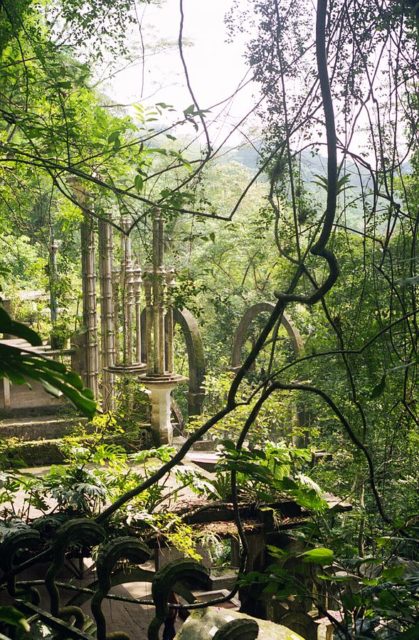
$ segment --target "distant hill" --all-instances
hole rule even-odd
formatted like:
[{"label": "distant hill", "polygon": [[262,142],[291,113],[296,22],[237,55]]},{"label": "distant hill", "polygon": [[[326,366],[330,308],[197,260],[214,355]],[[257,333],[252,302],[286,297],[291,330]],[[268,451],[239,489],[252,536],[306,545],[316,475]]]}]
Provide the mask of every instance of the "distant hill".
[{"label": "distant hill", "polygon": [[[250,145],[243,145],[242,147],[233,149],[225,156],[226,161],[235,161],[240,163],[247,167],[253,171],[257,169],[260,160],[260,156],[257,145],[256,148]],[[261,145],[259,142],[259,149]]]},{"label": "distant hill", "polygon": [[[326,176],[327,170],[327,158],[318,153],[314,154],[305,149],[301,154],[301,166],[303,179],[308,182],[319,179],[315,176]],[[259,166],[260,158],[259,150],[262,146],[262,142],[257,142],[254,147],[250,145],[244,145],[239,148],[231,149],[224,157],[223,162],[235,161],[239,162],[253,171],[257,170]],[[356,187],[360,185],[359,175],[355,163],[347,163],[347,172],[353,176],[352,182]],[[371,176],[364,168],[360,173],[363,185],[365,186]]]},{"label": "distant hill", "polygon": [[[346,192],[346,202],[352,202],[352,206],[346,211],[346,221],[349,226],[360,229],[363,224],[363,218],[362,193],[368,194],[373,186],[370,174],[367,170],[351,162],[346,163],[346,174],[350,176]],[[327,172],[327,158],[318,153],[314,154],[306,150],[301,153],[301,173],[305,187],[318,203],[324,203],[326,192],[319,184],[319,176],[326,178]],[[233,149],[224,155],[221,161],[226,162],[235,161],[248,168],[251,172],[255,172],[259,168],[260,158],[259,149],[263,143],[259,142],[254,145],[246,145]],[[261,180],[267,179],[266,174],[261,176]],[[409,170],[407,162],[405,171]]]}]

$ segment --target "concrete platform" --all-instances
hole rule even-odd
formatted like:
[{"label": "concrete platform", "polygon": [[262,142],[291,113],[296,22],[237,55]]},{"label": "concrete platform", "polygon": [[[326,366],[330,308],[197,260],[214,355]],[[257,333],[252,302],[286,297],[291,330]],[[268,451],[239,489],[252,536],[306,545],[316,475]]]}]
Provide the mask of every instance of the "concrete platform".
[{"label": "concrete platform", "polygon": [[187,453],[185,457],[185,462],[195,464],[205,470],[210,472],[214,472],[217,464],[220,458],[220,454],[216,452],[202,451],[196,451],[192,450]]},{"label": "concrete platform", "polygon": [[78,424],[87,422],[85,418],[78,416],[63,416],[42,415],[34,417],[28,416],[20,418],[15,417],[0,419],[0,438],[16,438],[29,441],[40,440],[44,439],[49,440],[62,437],[71,433]]}]

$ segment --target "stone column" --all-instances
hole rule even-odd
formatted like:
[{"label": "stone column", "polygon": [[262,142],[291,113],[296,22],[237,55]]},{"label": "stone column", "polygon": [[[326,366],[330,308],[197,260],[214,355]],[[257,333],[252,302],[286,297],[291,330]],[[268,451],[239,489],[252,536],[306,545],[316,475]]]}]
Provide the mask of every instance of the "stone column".
[{"label": "stone column", "polygon": [[84,213],[84,219],[81,226],[82,281],[83,309],[83,323],[85,334],[85,361],[84,380],[87,387],[91,389],[95,398],[98,396],[98,351],[97,328],[96,297],[95,249],[95,241],[93,223],[87,213]]},{"label": "stone column", "polygon": [[114,400],[113,396],[114,376],[110,373],[109,368],[113,366],[115,362],[115,346],[114,313],[112,281],[112,265],[113,239],[112,226],[105,220],[100,220],[98,224],[99,244],[99,266],[101,301],[101,347],[102,369],[102,396],[103,410],[108,411],[114,409]]},{"label": "stone column", "polygon": [[146,337],[145,341],[147,362],[147,375],[151,377],[154,373],[154,365],[153,330],[154,323],[152,297],[152,274],[148,270],[144,275],[144,285],[146,309]]},{"label": "stone column", "polygon": [[155,441],[159,443],[171,443],[173,439],[173,428],[171,422],[171,392],[184,378],[175,374],[173,370],[173,319],[168,291],[174,284],[174,270],[168,272],[164,266],[164,252],[163,221],[159,211],[155,211],[153,222],[153,262],[152,269],[147,269],[144,275],[144,279],[146,302],[146,330],[147,374],[141,379],[145,386],[149,389],[151,398],[151,423]]},{"label": "stone column", "polygon": [[172,297],[172,291],[175,285],[174,269],[172,268],[167,270],[166,277],[167,290],[166,293],[166,343],[165,347],[166,355],[166,369],[169,374],[174,373],[174,321]]},{"label": "stone column", "polygon": [[141,361],[142,350],[141,345],[141,269],[134,264],[132,253],[132,242],[128,232],[130,228],[129,218],[123,215],[121,225],[125,233],[121,233],[121,269],[113,271],[113,312],[115,323],[115,357],[109,368],[115,380],[120,376],[121,384],[120,389],[125,392],[122,400],[125,404],[124,410],[128,412],[133,409],[135,398],[128,378],[138,375],[144,371],[145,366]]},{"label": "stone column", "polygon": [[57,320],[58,314],[57,287],[58,274],[57,273],[57,263],[58,243],[53,236],[53,231],[51,227],[51,241],[50,245],[49,268],[50,299],[50,314],[51,322],[53,327]]},{"label": "stone column", "polygon": [[141,338],[141,288],[142,282],[141,273],[141,268],[138,266],[136,266],[133,273],[134,277],[134,289],[135,311],[135,359],[136,363],[142,363]]},{"label": "stone column", "polygon": [[[132,249],[130,236],[124,234],[122,237],[122,251],[123,259],[121,273],[121,288],[122,290],[121,303],[123,319],[123,364],[128,366],[132,364],[133,360],[133,342],[132,338],[133,320],[134,298],[133,268],[132,261]],[[125,232],[129,230],[129,220],[125,215],[120,223]]]},{"label": "stone column", "polygon": [[114,360],[113,365],[119,364],[120,360],[120,351],[119,328],[120,324],[119,313],[119,299],[120,277],[120,272],[119,268],[113,268],[112,273],[112,302],[113,308],[114,330]]},{"label": "stone column", "polygon": [[98,379],[99,357],[97,330],[96,295],[95,237],[93,220],[89,213],[89,196],[80,180],[71,176],[67,181],[70,188],[78,205],[83,212],[83,221],[80,227],[81,243],[82,291],[83,346],[81,350],[82,369],[81,374],[85,385],[90,388],[95,398],[98,398]]},{"label": "stone column", "polygon": [[173,440],[173,429],[171,421],[171,392],[176,387],[179,382],[175,380],[170,381],[169,377],[166,380],[162,379],[153,381],[149,379],[143,381],[146,387],[150,390],[151,410],[151,423],[153,434],[156,444],[172,444]]}]

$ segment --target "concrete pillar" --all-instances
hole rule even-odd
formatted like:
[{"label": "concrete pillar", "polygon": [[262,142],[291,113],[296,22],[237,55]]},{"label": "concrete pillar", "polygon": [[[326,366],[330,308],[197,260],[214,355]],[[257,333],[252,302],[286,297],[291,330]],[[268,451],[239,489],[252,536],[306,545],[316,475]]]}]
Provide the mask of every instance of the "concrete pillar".
[{"label": "concrete pillar", "polygon": [[151,408],[151,424],[153,433],[157,441],[156,444],[172,444],[173,440],[173,428],[171,422],[171,392],[177,386],[178,382],[174,382],[159,380],[154,385],[152,381],[148,380],[145,383],[150,392]]},{"label": "concrete pillar", "polygon": [[146,334],[145,341],[147,361],[147,372],[145,376],[141,377],[141,381],[150,392],[151,406],[151,423],[155,441],[160,444],[173,443],[173,428],[171,422],[171,392],[184,378],[174,373],[173,368],[173,317],[169,292],[174,285],[174,270],[167,271],[163,264],[164,255],[163,221],[159,211],[155,211],[153,219],[153,266],[144,271],[144,286],[146,306]]}]

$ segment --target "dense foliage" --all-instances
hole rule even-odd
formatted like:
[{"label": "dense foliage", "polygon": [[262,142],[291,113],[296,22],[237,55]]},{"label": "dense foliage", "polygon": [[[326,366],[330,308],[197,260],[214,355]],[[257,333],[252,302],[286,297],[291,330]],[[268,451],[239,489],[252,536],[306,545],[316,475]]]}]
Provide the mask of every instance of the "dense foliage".
[{"label": "dense foliage", "polygon": [[[416,69],[417,59],[417,9],[408,1],[319,0],[317,8],[299,1],[237,0],[226,19],[231,35],[248,32],[247,62],[262,96],[254,110],[260,123],[247,167],[229,147],[232,160],[208,138],[208,110],[201,110],[191,90],[192,104],[179,114],[170,104],[138,105],[128,114],[98,92],[91,69],[108,57],[130,56],[123,30],[136,22],[135,3],[125,0],[99,2],[6,0],[0,3],[0,245],[0,286],[17,319],[31,324],[46,338],[53,329],[66,335],[78,328],[80,288],[80,223],[84,215],[107,218],[119,230],[123,216],[130,218],[134,252],[143,264],[150,259],[150,211],[158,205],[166,218],[167,252],[177,269],[176,304],[194,311],[201,325],[208,365],[204,414],[187,425],[193,437],[179,452],[153,452],[162,466],[131,470],[127,455],[117,449],[95,450],[92,458],[81,448],[68,473],[53,468],[42,486],[27,485],[39,506],[45,486],[62,509],[106,519],[122,508],[124,524],[134,521],[133,507],[152,516],[165,497],[156,482],[174,468],[194,441],[205,435],[219,442],[226,437],[225,456],[213,486],[190,476],[177,479],[214,498],[265,500],[270,490],[285,491],[317,515],[298,536],[321,551],[303,560],[327,567],[321,579],[334,583],[335,608],[344,612],[343,623],[335,622],[343,637],[415,638],[417,582],[417,426],[417,285],[418,178]],[[275,309],[256,318],[242,353],[244,364],[237,373],[229,371],[234,332],[245,310],[256,302],[273,302]],[[292,556],[271,549],[277,561],[275,571],[243,578],[276,595],[304,594],[299,585],[287,579],[286,563]],[[352,512],[339,518],[327,518],[318,486],[352,502]],[[91,414],[92,408],[79,380],[56,365],[63,389]],[[280,323],[284,310],[298,328],[304,341],[304,352],[296,356]],[[0,372],[18,383],[28,374],[27,363],[2,361]],[[115,473],[86,470],[86,463],[107,461]],[[193,555],[188,531],[176,522],[171,535],[186,536],[185,549]],[[35,376],[57,385],[41,359]],[[180,336],[176,368],[188,373]],[[310,451],[321,450],[331,453],[312,468]],[[18,325],[2,314],[11,334],[26,337]],[[171,529],[162,515],[149,522],[157,530]],[[13,473],[5,479],[5,490],[21,488]],[[42,290],[35,306],[21,291]],[[60,324],[50,312],[52,297],[60,310]],[[52,247],[58,242],[58,264],[52,262]],[[188,126],[202,138],[191,139]]]}]

